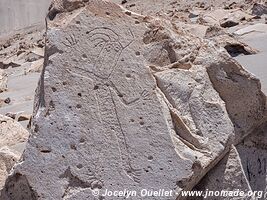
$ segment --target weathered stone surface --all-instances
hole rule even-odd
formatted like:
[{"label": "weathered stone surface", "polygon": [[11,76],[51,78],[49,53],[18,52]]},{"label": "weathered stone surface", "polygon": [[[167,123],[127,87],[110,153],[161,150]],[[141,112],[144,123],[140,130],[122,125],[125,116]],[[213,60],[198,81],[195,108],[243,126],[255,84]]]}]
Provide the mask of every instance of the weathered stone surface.
[{"label": "weathered stone surface", "polygon": [[3,71],[5,70],[0,69],[0,93],[6,90],[7,88],[7,74]]},{"label": "weathered stone surface", "polygon": [[6,179],[11,169],[14,165],[15,163],[20,157],[22,153],[23,149],[23,143],[28,139],[28,135],[29,135],[28,131],[23,128],[19,123],[8,117],[0,115],[0,191],[4,185]]},{"label": "weathered stone surface", "polygon": [[256,33],[267,33],[267,24],[259,23],[251,25],[250,25],[244,28],[238,30],[233,33],[238,36],[242,36],[247,34]]},{"label": "weathered stone surface", "polygon": [[7,147],[4,147],[0,148],[0,192],[1,194],[1,190],[5,184],[6,178],[7,178],[9,173],[16,162],[19,158],[18,152],[13,152]]},{"label": "weathered stone surface", "polygon": [[28,135],[29,135],[28,131],[23,128],[19,123],[8,117],[0,115],[0,147],[7,146],[11,148],[15,147],[18,143],[22,143],[26,141],[28,139]]},{"label": "weathered stone surface", "polygon": [[[239,155],[235,147],[233,145],[230,152],[212,169],[194,189],[199,191],[210,192],[206,194],[202,197],[194,197],[188,198],[188,200],[192,199],[206,199],[210,200],[217,199],[215,200],[236,199],[241,199],[251,200],[255,198],[250,196],[249,197],[248,193],[251,189],[243,168]],[[244,196],[234,196],[229,193],[227,193],[233,191],[240,191],[244,192]],[[221,192],[224,191],[219,197],[211,193],[217,191]]]},{"label": "weathered stone surface", "polygon": [[[213,88],[205,68],[200,66],[192,66],[189,70],[177,69],[173,69],[157,73],[155,75],[159,87],[175,110],[172,114],[181,119],[173,122],[176,126],[178,135],[196,148],[205,150],[210,153],[211,160],[219,156],[225,149],[233,137],[234,131],[232,123],[228,116],[224,103],[218,94]],[[181,130],[184,125],[187,131]]]},{"label": "weathered stone surface", "polygon": [[31,63],[31,67],[27,70],[27,73],[34,72],[41,72],[43,67],[44,59],[40,59]]}]

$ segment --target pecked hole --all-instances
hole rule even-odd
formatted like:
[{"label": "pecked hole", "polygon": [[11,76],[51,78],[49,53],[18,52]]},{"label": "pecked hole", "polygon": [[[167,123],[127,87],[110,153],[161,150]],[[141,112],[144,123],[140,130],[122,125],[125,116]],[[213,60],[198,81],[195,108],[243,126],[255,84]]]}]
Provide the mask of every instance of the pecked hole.
[{"label": "pecked hole", "polygon": [[86,142],[85,141],[84,137],[83,139],[82,137],[79,142],[82,143]]},{"label": "pecked hole", "polygon": [[153,160],[153,156],[148,156],[148,160],[150,161]]},{"label": "pecked hole", "polygon": [[78,164],[77,167],[79,169],[83,168],[83,165],[82,164]]},{"label": "pecked hole", "polygon": [[52,91],[55,92],[58,90],[54,87],[51,87]]},{"label": "pecked hole", "polygon": [[142,54],[138,51],[137,51],[134,53],[138,56],[140,56]]},{"label": "pecked hole", "polygon": [[98,87],[100,86],[96,85],[94,86],[94,90],[96,90],[100,88]]},{"label": "pecked hole", "polygon": [[75,144],[71,144],[70,147],[71,149],[76,150],[77,150],[77,148]]}]

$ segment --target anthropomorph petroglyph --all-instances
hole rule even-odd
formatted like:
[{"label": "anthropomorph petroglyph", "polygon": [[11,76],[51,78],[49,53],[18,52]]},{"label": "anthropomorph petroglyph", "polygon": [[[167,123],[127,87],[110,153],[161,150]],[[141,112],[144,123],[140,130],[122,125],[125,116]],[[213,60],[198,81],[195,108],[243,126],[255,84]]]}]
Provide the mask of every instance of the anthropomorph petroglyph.
[{"label": "anthropomorph petroglyph", "polygon": [[[119,35],[109,28],[96,28],[86,32],[87,37],[91,44],[90,46],[94,49],[95,55],[81,55],[84,57],[88,57],[88,63],[82,67],[78,66],[75,67],[75,73],[69,70],[67,71],[82,78],[89,79],[91,83],[95,85],[92,94],[94,94],[99,111],[98,120],[103,127],[110,127],[106,130],[106,134],[115,134],[117,138],[119,150],[121,155],[121,159],[124,170],[129,177],[136,182],[140,181],[139,177],[141,174],[141,170],[132,168],[131,157],[127,142],[127,138],[120,121],[117,110],[116,104],[114,99],[114,95],[120,95],[119,87],[116,87],[116,83],[113,83],[110,77],[116,69],[120,56],[125,48],[126,48],[133,42],[130,41],[124,45],[119,41]],[[130,102],[127,106],[139,99],[147,97],[149,95],[147,91],[142,91],[137,98],[136,96],[134,101]]]}]

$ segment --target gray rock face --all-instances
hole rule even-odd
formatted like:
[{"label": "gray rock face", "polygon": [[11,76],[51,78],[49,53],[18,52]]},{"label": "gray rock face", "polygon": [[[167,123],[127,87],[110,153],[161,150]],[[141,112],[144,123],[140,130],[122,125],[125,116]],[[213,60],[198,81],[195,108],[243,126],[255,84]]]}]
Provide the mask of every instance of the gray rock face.
[{"label": "gray rock face", "polygon": [[[217,92],[213,88],[205,68],[200,66],[194,66],[188,70],[178,69],[172,69],[156,73],[155,76],[158,82],[158,86],[162,91],[174,109],[172,114],[176,116],[177,120],[173,120],[179,136],[196,148],[210,153],[209,157],[213,159],[217,157],[221,154],[234,136],[234,131],[232,123],[228,116],[224,103],[220,98]],[[182,126],[186,127],[186,131],[181,129]]]}]

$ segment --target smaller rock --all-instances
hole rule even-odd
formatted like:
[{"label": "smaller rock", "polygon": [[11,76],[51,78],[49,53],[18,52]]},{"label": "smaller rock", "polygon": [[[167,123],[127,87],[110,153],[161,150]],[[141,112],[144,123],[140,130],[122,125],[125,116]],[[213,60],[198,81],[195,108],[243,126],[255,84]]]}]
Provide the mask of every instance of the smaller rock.
[{"label": "smaller rock", "polygon": [[5,61],[1,61],[0,64],[0,69],[8,69],[9,67],[14,68],[22,66],[20,65],[22,64],[17,62],[17,61],[3,60]]},{"label": "smaller rock", "polygon": [[195,18],[199,16],[201,14],[199,12],[194,10],[195,11],[190,11],[189,16],[189,18]]},{"label": "smaller rock", "polygon": [[1,93],[7,90],[7,75],[4,70],[0,69],[0,93]]},{"label": "smaller rock", "polygon": [[37,54],[40,52],[37,53],[35,52],[31,52],[26,56],[25,60],[28,62],[33,62],[38,60],[44,56],[42,55]]},{"label": "smaller rock", "polygon": [[11,99],[9,97],[5,99],[4,102],[4,103],[9,104],[11,103]]},{"label": "smaller rock", "polygon": [[19,123],[13,120],[13,119],[6,116],[0,115],[0,147],[7,146],[11,148],[15,145],[19,143],[26,142],[29,134],[27,130],[22,127]]},{"label": "smaller rock", "polygon": [[16,162],[19,160],[20,156],[18,152],[13,152],[7,147],[4,147],[0,148],[0,190],[2,189],[5,183],[6,178],[8,175],[10,171]]},{"label": "smaller rock", "polygon": [[259,24],[254,24],[238,30],[234,32],[234,35],[239,36],[241,36],[254,33],[261,34],[267,33],[267,25],[262,23],[257,23]]},{"label": "smaller rock", "polygon": [[221,26],[222,27],[227,28],[225,27],[230,27],[238,25],[241,21],[253,19],[255,17],[244,12],[239,9],[226,10],[222,9],[218,9],[216,10],[215,10],[203,15],[203,20],[204,22],[209,24],[214,25],[216,24]]},{"label": "smaller rock", "polygon": [[13,113],[9,112],[4,115],[13,119],[17,118],[16,117],[16,113]]},{"label": "smaller rock", "polygon": [[198,24],[185,24],[183,27],[183,28],[191,33],[191,34],[196,36],[200,38],[204,38],[206,35],[207,31],[209,27],[204,25]]},{"label": "smaller rock", "polygon": [[226,19],[224,20],[220,23],[221,27],[226,28],[232,27],[238,25],[239,23],[237,20],[233,19]]},{"label": "smaller rock", "polygon": [[25,121],[30,120],[31,116],[32,115],[27,114],[23,114],[23,112],[11,113],[13,112],[7,112],[5,116],[9,117],[17,121]]},{"label": "smaller rock", "polygon": [[24,146],[28,138],[29,134],[27,130],[22,127],[19,123],[10,118],[9,117],[0,115],[0,190],[1,190],[10,171],[14,165],[19,159],[24,149],[24,147],[21,150],[21,146]]},{"label": "smaller rock", "polygon": [[44,60],[43,58],[38,60],[37,60],[33,62],[32,62],[30,67],[26,72],[26,73],[33,72],[41,72],[43,67]]},{"label": "smaller rock", "polygon": [[[251,188],[247,179],[238,153],[235,147],[233,145],[229,153],[209,172],[208,173],[194,189],[194,190],[201,191],[228,191],[241,190],[245,192],[250,192]],[[249,198],[246,194],[241,198],[244,199],[249,200],[253,200],[253,198]],[[214,196],[208,196],[204,199],[212,200],[215,199]],[[226,198],[221,196],[216,198],[218,200],[222,200]],[[198,198],[192,197],[194,198],[188,198],[188,200],[202,199],[204,198]]]},{"label": "smaller rock", "polygon": [[121,4],[123,4],[127,3],[127,0],[122,0]]},{"label": "smaller rock", "polygon": [[254,15],[261,16],[265,14],[267,14],[267,6],[262,4],[256,3],[255,3],[252,8],[252,14]]}]

